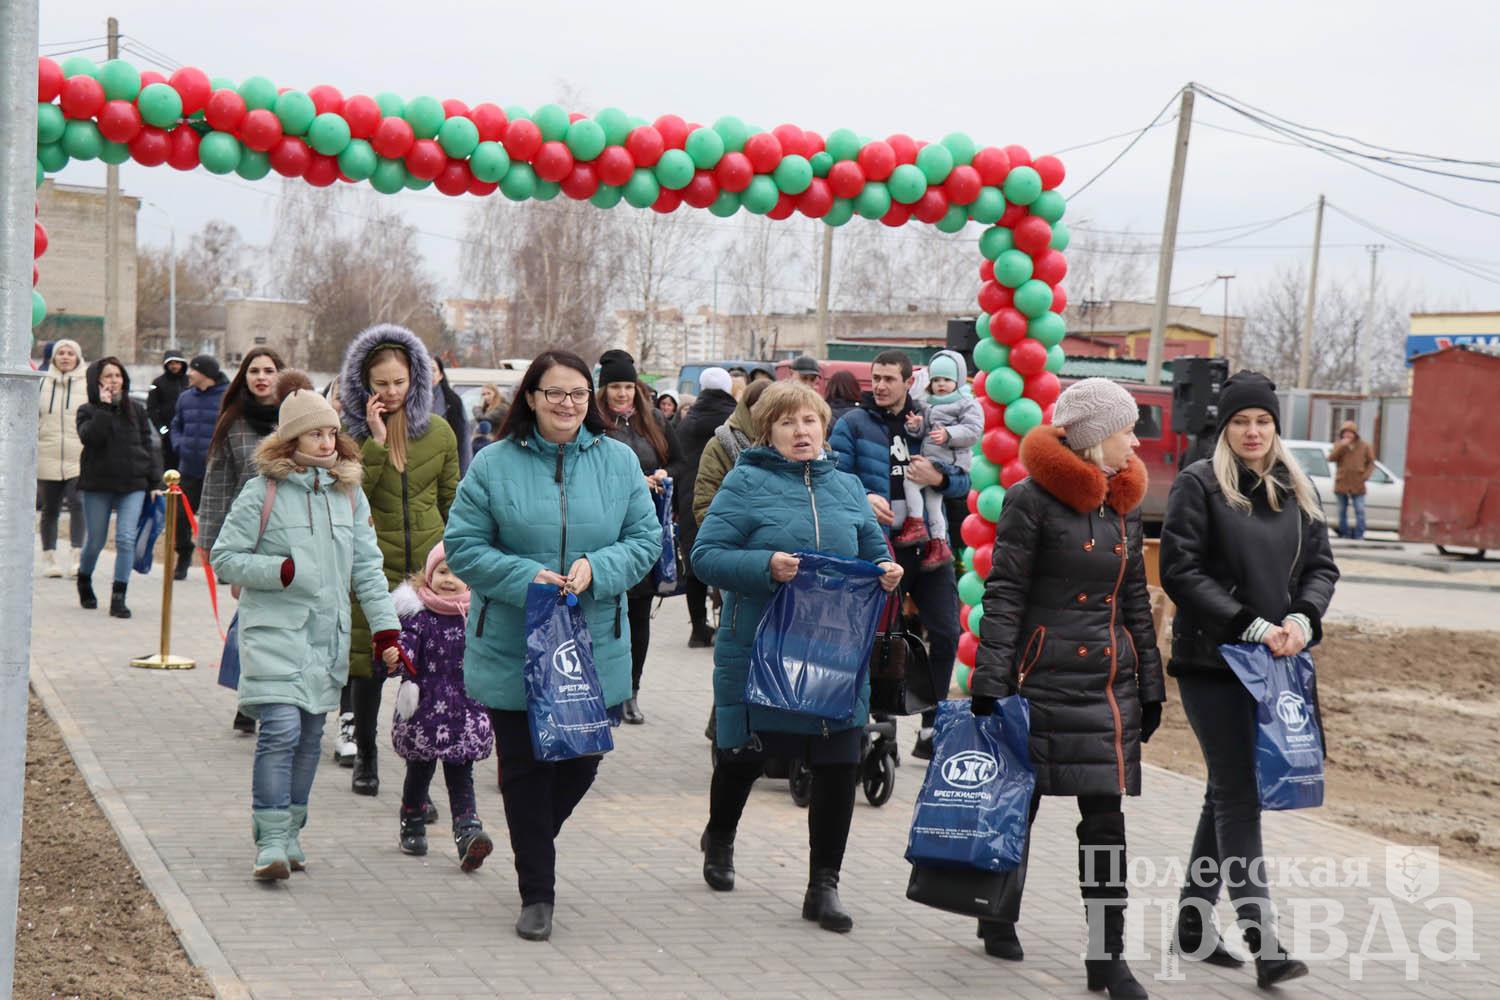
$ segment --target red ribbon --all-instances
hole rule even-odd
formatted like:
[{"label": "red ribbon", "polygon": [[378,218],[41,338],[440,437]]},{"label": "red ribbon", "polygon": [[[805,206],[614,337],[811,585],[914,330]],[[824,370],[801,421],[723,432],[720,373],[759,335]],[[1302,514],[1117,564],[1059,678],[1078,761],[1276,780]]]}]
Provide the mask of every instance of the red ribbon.
[{"label": "red ribbon", "polygon": [[[210,563],[205,556],[203,564],[216,626],[222,641],[227,641],[227,636],[221,622],[217,596],[217,582]],[[195,538],[198,533],[198,524],[195,514],[187,497],[178,484],[173,484],[168,487],[168,493],[178,496],[192,534]]]}]

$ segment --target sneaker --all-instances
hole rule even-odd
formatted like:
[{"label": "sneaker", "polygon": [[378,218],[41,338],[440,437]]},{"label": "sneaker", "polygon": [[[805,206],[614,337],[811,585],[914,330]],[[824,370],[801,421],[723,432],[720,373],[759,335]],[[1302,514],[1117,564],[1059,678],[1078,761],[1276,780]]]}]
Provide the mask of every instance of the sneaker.
[{"label": "sneaker", "polygon": [[934,572],[954,563],[954,554],[948,542],[941,538],[932,538],[928,543],[920,565],[920,572]]},{"label": "sneaker", "polygon": [[900,549],[917,547],[927,542],[930,537],[925,524],[921,518],[908,517],[893,540],[894,547]]},{"label": "sneaker", "polygon": [[47,578],[61,578],[63,575],[63,571],[57,560],[55,551],[45,551],[43,554],[43,575]]},{"label": "sneaker", "polygon": [[428,844],[426,836],[426,825],[420,814],[410,815],[403,809],[400,819],[399,846],[402,853],[414,856],[425,856],[428,852]]},{"label": "sneaker", "polygon": [[341,766],[352,768],[357,754],[357,748],[354,737],[354,716],[351,712],[342,714],[339,719],[339,731],[333,755],[334,761]]},{"label": "sneaker", "polygon": [[454,836],[462,872],[471,872],[479,868],[487,857],[492,853],[494,846],[492,838],[483,830],[481,822],[476,818],[469,818],[461,821],[455,825]]}]

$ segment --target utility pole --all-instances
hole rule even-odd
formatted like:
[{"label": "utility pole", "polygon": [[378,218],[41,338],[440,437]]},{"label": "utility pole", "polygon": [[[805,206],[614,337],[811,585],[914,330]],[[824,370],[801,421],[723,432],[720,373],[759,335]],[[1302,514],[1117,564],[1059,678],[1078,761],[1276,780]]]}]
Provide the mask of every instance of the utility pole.
[{"label": "utility pole", "polygon": [[712,299],[711,332],[710,337],[710,359],[716,359],[719,355],[719,320],[718,301],[719,267],[716,261],[713,272]]},{"label": "utility pole", "polygon": [[1229,329],[1229,282],[1236,277],[1232,274],[1218,274],[1215,280],[1223,281],[1223,313],[1221,317],[1221,336],[1220,349],[1223,356],[1229,360],[1231,372],[1233,370],[1237,352],[1238,344],[1231,344]]},{"label": "utility pole", "polygon": [[1317,201],[1313,250],[1306,307],[1302,332],[1298,370],[1297,387],[1304,390],[1310,388],[1311,349],[1313,337],[1318,269],[1325,198],[1321,193]]},{"label": "utility pole", "polygon": [[829,294],[831,279],[831,265],[834,230],[833,226],[824,226],[822,237],[820,260],[820,275],[817,308],[817,327],[814,356],[821,360],[826,356],[829,330]]},{"label": "utility pole", "polygon": [[[109,164],[106,171],[105,238],[106,259],[105,272],[104,352],[131,362],[135,360],[133,346],[130,351],[123,350],[123,332],[121,328],[119,274],[120,259],[119,230],[119,181],[118,166]],[[119,28],[117,19],[111,16],[107,21],[108,59],[116,59],[119,55]]]},{"label": "utility pole", "polygon": [[1148,352],[1147,385],[1160,385],[1172,270],[1194,99],[1193,85],[1189,83],[1182,92],[1164,225],[1158,269],[1155,307]]},{"label": "utility pole", "polygon": [[1372,385],[1372,365],[1374,346],[1374,322],[1377,286],[1377,267],[1378,255],[1385,247],[1379,244],[1366,246],[1370,254],[1370,286],[1365,317],[1359,340],[1359,369],[1361,394],[1369,397]]}]

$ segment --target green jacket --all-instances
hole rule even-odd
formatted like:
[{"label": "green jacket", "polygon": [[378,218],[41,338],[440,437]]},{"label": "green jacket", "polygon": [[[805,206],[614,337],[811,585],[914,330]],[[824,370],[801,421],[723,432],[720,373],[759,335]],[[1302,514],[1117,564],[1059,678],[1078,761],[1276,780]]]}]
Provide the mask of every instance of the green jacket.
[{"label": "green jacket", "polygon": [[461,483],[444,538],[447,563],[472,589],[464,664],[468,695],[490,708],[517,711],[527,708],[522,675],[526,652],[525,609],[529,585],[543,568],[566,574],[575,560],[586,555],[593,571],[593,584],[579,599],[591,634],[595,664],[607,706],[622,704],[632,693],[630,633],[623,607],[626,593],[661,556],[661,528],[636,455],[628,446],[581,428],[575,441],[560,447],[535,436],[521,443],[508,437],[479,451]]},{"label": "green jacket", "polygon": [[703,451],[693,489],[693,513],[698,526],[703,523],[710,505],[727,475],[735,464],[719,435],[738,431],[746,441],[754,441],[755,429],[749,407],[741,400],[729,418],[708,442]]},{"label": "green jacket", "polygon": [[[249,481],[234,502],[220,530],[210,559],[221,581],[242,587],[238,613],[241,668],[238,705],[293,704],[310,713],[325,713],[338,708],[340,692],[347,679],[351,633],[351,591],[379,630],[401,628],[381,568],[382,557],[369,523],[369,504],[358,488],[362,472],[358,462],[343,462],[333,470],[297,470],[291,460],[270,457],[275,441],[270,439],[255,452],[260,475]],[[264,534],[257,545],[268,477],[279,482]],[[294,561],[294,576],[289,586],[281,586],[281,567],[288,557]]]}]

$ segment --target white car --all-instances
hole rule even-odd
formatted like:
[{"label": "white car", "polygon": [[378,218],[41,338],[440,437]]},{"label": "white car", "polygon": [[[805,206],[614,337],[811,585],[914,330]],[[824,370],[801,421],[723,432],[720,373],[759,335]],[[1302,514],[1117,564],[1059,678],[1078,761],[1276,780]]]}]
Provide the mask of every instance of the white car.
[{"label": "white car", "polygon": [[[1403,480],[1377,459],[1373,474],[1367,483],[1366,502],[1366,522],[1368,530],[1399,531],[1403,493]],[[1334,491],[1335,468],[1327,459],[1333,447],[1333,443],[1307,440],[1285,440],[1284,444],[1317,488],[1330,526],[1336,528],[1338,524],[1339,500]],[[1352,525],[1354,515],[1351,509],[1348,516]]]}]

